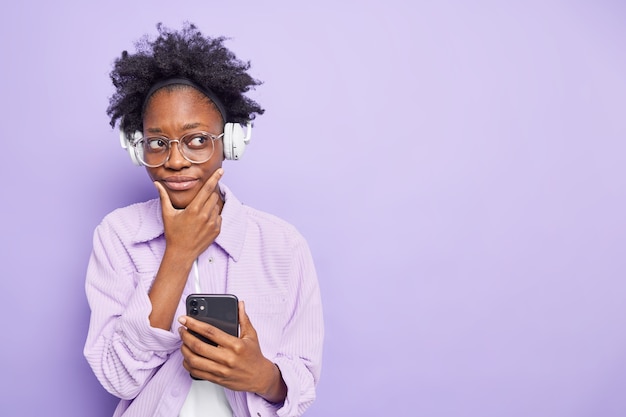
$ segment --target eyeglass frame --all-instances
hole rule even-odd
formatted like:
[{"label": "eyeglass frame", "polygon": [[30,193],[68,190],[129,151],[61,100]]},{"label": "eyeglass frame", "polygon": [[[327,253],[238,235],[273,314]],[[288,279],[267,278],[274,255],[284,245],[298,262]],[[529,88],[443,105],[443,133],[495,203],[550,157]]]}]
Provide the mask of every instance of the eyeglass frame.
[{"label": "eyeglass frame", "polygon": [[[137,158],[143,165],[152,168],[157,168],[163,166],[171,157],[172,142],[177,142],[178,150],[183,157],[187,161],[194,164],[201,164],[210,160],[215,151],[215,141],[224,138],[224,133],[217,135],[204,131],[197,131],[195,132],[190,132],[181,136],[177,139],[170,139],[164,136],[153,136],[141,137],[130,143]],[[211,139],[211,143],[213,148],[211,154],[204,161],[193,161],[187,157],[181,148],[181,141],[187,137],[194,135],[200,135],[205,136]],[[167,145],[167,155],[163,161],[157,165],[147,163],[140,155],[137,150],[137,146],[143,141],[153,140],[154,139],[163,140]]]}]

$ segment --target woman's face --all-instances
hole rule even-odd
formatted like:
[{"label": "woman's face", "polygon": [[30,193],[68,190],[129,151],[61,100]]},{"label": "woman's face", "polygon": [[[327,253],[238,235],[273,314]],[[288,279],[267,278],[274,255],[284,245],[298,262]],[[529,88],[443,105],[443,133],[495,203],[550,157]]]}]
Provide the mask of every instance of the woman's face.
[{"label": "woman's face", "polygon": [[[203,131],[216,135],[223,133],[223,122],[220,114],[204,95],[192,87],[167,90],[166,88],[157,91],[150,99],[143,116],[144,136],[159,136],[174,140],[192,132]],[[152,181],[159,181],[165,188],[174,207],[178,209],[184,209],[191,202],[203,185],[215,171],[222,165],[223,157],[223,144],[221,140],[214,140],[214,152],[209,160],[200,164],[191,163],[182,156],[176,143],[171,143],[170,157],[162,166],[155,168],[145,167]]]}]

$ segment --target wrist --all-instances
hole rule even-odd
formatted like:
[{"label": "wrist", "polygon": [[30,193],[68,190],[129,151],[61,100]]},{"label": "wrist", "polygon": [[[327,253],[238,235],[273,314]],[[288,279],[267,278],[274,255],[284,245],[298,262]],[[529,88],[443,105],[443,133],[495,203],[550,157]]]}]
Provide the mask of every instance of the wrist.
[{"label": "wrist", "polygon": [[166,248],[162,259],[161,264],[165,263],[166,265],[175,266],[177,268],[189,271],[192,265],[196,258],[189,252],[184,250],[180,250],[176,249],[171,246],[166,246]]},{"label": "wrist", "polygon": [[282,377],[282,374],[278,365],[268,360],[267,361],[267,376],[266,378],[265,389],[256,393],[270,403],[281,403],[285,400],[287,392],[287,387]]}]

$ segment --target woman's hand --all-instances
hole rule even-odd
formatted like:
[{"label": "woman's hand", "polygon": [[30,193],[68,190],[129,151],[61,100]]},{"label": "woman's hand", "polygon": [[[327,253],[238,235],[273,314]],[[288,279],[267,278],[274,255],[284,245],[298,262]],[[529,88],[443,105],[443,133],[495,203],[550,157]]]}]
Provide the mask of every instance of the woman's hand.
[{"label": "woman's hand", "polygon": [[166,190],[160,182],[155,182],[160,197],[167,249],[174,250],[187,255],[192,259],[196,259],[199,255],[211,245],[220,232],[221,226],[221,219],[220,212],[223,205],[219,191],[218,183],[223,174],[223,168],[218,168],[200,189],[194,198],[185,209],[174,209]]},{"label": "woman's hand", "polygon": [[223,204],[219,193],[218,182],[223,174],[223,169],[219,168],[213,173],[186,208],[181,210],[174,208],[166,191],[162,184],[155,182],[160,195],[166,247],[158,272],[148,294],[152,305],[152,309],[149,318],[152,327],[169,330],[171,325],[186,282],[194,260],[212,244],[221,231],[221,208]]},{"label": "woman's hand", "polygon": [[[275,364],[263,356],[258,340],[257,334],[245,311],[244,303],[240,301],[239,306],[240,338],[236,338],[215,327],[187,316],[181,317],[178,321],[185,326],[178,329],[183,343],[181,350],[184,358],[183,365],[193,377],[210,381],[232,390],[256,393],[272,403],[282,403],[287,395],[287,388],[278,368]],[[203,342],[189,332],[189,329],[213,341],[218,346],[213,346]]]}]

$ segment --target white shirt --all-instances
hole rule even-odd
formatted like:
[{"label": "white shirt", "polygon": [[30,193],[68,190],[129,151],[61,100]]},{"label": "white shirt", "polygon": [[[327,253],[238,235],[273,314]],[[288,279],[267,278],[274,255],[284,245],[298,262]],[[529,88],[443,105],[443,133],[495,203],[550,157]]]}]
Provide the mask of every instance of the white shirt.
[{"label": "white shirt", "polygon": [[233,417],[232,410],[225,395],[224,388],[211,382],[202,380],[194,380],[188,393],[186,399],[180,412],[178,417],[198,417],[202,416],[209,417]]}]

